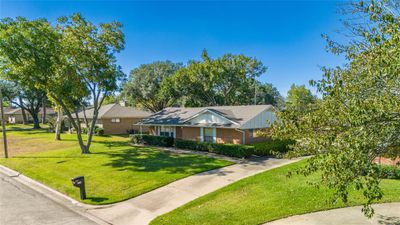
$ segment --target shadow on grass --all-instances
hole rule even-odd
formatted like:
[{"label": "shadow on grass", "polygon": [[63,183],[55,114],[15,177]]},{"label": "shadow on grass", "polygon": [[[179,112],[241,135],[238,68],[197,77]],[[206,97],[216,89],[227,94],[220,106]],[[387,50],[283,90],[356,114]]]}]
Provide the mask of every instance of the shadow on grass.
[{"label": "shadow on grass", "polygon": [[114,168],[118,168],[121,172],[126,170],[143,172],[151,172],[164,171],[168,173],[181,173],[190,174],[221,167],[220,163],[215,159],[207,157],[195,155],[189,155],[185,154],[183,155],[165,152],[152,149],[138,148],[134,148],[126,150],[109,152],[104,152],[92,153],[95,154],[106,155],[111,158],[110,162],[102,165],[105,166],[110,166]]},{"label": "shadow on grass", "polygon": [[92,202],[96,202],[98,203],[103,202],[109,200],[109,198],[103,197],[88,197],[85,199],[92,201]]},{"label": "shadow on grass", "polygon": [[111,149],[111,148],[118,147],[123,147],[130,146],[128,141],[92,141],[92,143],[102,144],[103,145]]}]

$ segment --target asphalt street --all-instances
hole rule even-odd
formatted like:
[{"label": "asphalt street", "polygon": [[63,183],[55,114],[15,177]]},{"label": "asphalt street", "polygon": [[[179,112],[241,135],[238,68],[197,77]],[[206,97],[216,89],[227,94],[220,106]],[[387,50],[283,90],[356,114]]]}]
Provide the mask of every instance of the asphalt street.
[{"label": "asphalt street", "polygon": [[30,188],[14,180],[13,178],[0,173],[0,225],[45,225],[49,224],[54,225],[92,225],[97,224],[81,215],[59,204]]}]

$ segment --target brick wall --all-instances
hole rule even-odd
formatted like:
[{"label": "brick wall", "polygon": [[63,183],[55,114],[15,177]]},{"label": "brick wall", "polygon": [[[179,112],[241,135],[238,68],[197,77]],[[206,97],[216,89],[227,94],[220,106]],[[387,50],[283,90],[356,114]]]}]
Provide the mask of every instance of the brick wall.
[{"label": "brick wall", "polygon": [[375,163],[387,165],[396,165],[400,164],[400,156],[395,159],[393,159],[382,157],[376,157],[374,160]]},{"label": "brick wall", "polygon": [[[140,130],[140,126],[136,125],[133,124],[135,124],[143,118],[120,118],[120,122],[118,123],[113,123],[111,122],[111,118],[106,118],[108,119],[101,119],[101,123],[103,124],[103,128],[105,132],[105,134],[126,134],[128,129],[134,129],[138,131]],[[144,126],[142,126],[142,131],[144,132],[148,132],[148,128]]]},{"label": "brick wall", "polygon": [[234,129],[218,128],[216,130],[216,141],[217,143],[226,144],[242,144],[243,138],[243,133],[238,131]]},{"label": "brick wall", "polygon": [[181,127],[183,128],[179,128],[181,133],[181,139],[185,140],[200,141],[200,128],[198,127]]}]

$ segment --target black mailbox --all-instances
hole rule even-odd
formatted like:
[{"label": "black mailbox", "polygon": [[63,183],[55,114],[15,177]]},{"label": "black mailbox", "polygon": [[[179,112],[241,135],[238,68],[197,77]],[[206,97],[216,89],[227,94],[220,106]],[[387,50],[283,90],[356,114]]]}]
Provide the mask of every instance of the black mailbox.
[{"label": "black mailbox", "polygon": [[85,187],[84,176],[79,176],[71,179],[73,185],[76,187],[80,188],[80,197],[82,200],[86,199],[86,194]]}]

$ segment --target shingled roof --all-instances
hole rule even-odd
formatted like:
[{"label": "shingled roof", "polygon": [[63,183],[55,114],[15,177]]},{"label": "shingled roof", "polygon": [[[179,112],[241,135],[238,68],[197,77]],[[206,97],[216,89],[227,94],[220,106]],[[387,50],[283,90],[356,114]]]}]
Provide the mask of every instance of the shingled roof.
[{"label": "shingled roof", "polygon": [[[222,116],[233,123],[223,125],[230,127],[240,127],[248,121],[256,116],[262,112],[272,109],[273,105],[248,105],[246,106],[220,106],[200,107],[188,108],[172,107],[166,108],[140,121],[138,124],[143,125],[188,125],[187,121],[203,113],[207,112],[211,112]],[[210,126],[219,126],[221,125],[215,124],[210,124]]]},{"label": "shingled roof", "polygon": [[[151,113],[147,111],[137,109],[132,107],[128,107],[122,106],[118,104],[108,104],[100,107],[99,111],[98,116],[99,119],[106,118],[143,118],[151,115]],[[94,109],[90,107],[90,109],[85,110],[86,117],[89,119],[93,119],[93,113]],[[79,118],[84,118],[84,116],[83,112],[78,113]]]}]

